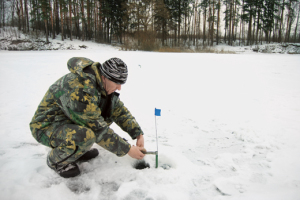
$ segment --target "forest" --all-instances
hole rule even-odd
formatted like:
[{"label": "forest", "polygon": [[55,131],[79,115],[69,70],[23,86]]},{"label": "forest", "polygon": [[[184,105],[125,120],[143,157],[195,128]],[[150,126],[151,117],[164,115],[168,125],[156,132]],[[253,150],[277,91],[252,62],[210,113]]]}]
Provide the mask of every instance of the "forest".
[{"label": "forest", "polygon": [[50,38],[61,37],[62,41],[66,39],[79,39],[83,41],[93,41],[101,43],[129,45],[144,50],[151,50],[158,46],[179,47],[192,46],[211,46],[220,44],[237,45],[250,45],[275,42],[282,43],[300,43],[299,18],[300,0],[0,0],[0,27],[16,27],[25,34],[35,34],[42,33],[48,43]]}]

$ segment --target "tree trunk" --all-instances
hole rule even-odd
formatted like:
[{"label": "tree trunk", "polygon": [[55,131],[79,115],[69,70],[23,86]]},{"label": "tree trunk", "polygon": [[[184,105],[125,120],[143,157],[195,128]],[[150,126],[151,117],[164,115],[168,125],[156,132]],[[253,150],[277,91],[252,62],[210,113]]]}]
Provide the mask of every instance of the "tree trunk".
[{"label": "tree trunk", "polygon": [[82,41],[86,40],[85,39],[85,22],[84,7],[84,2],[85,1],[81,0],[81,8],[82,22],[82,36],[81,34],[82,38]]},{"label": "tree trunk", "polygon": [[198,16],[199,20],[198,31],[197,39],[199,40],[201,35],[201,12],[199,12]]},{"label": "tree trunk", "polygon": [[[25,28],[25,32],[29,32],[29,18],[28,9],[27,0],[24,0],[25,14],[25,21],[26,19]],[[27,31],[26,29],[27,27]]]},{"label": "tree trunk", "polygon": [[179,6],[179,10],[178,15],[179,15],[178,24],[178,36],[177,34],[178,40],[178,46],[180,46],[180,37],[181,31],[180,33],[181,23],[181,17],[182,13],[181,15],[182,10],[181,12],[181,6]]},{"label": "tree trunk", "polygon": [[21,23],[22,29],[25,33],[26,30],[25,25],[24,21],[25,23],[24,17],[23,4],[23,0],[19,0],[20,2],[21,17]]},{"label": "tree trunk", "polygon": [[289,22],[289,26],[287,30],[288,30],[288,32],[287,39],[288,37],[287,41],[290,42],[290,38],[291,34],[290,36],[291,32],[292,24],[293,21],[290,17]]},{"label": "tree trunk", "polygon": [[231,42],[231,46],[233,43],[234,40],[235,42],[235,34],[234,36],[235,31],[234,33],[235,23],[236,9],[236,4],[235,0],[233,0],[233,3],[232,7],[234,7],[233,10],[233,14],[232,25],[232,29],[231,33],[232,37]]},{"label": "tree trunk", "polygon": [[72,5],[71,7],[72,2],[73,1],[69,0],[69,19],[70,25],[69,23],[70,31],[70,40],[72,41],[73,40],[72,31]]},{"label": "tree trunk", "polygon": [[12,25],[14,28],[14,19],[15,5],[15,0],[12,0],[12,15],[11,13],[12,19]]},{"label": "tree trunk", "polygon": [[260,19],[260,15],[261,11],[260,13],[260,8],[259,6],[258,13],[257,25],[256,32],[256,36],[255,43],[258,44],[258,39],[259,27]]},{"label": "tree trunk", "polygon": [[213,46],[214,38],[214,24],[215,10],[215,0],[213,0],[213,13],[212,20],[211,35],[211,46]]},{"label": "tree trunk", "polygon": [[219,43],[219,32],[220,18],[220,13],[221,7],[220,0],[218,0],[218,10],[217,25],[217,35],[216,33],[217,46]]},{"label": "tree trunk", "polygon": [[63,42],[64,40],[64,19],[63,15],[62,6],[63,6],[61,0],[60,3],[60,12],[61,26],[61,38]]},{"label": "tree trunk", "polygon": [[[66,39],[68,34],[69,38],[70,37],[69,22],[69,20],[67,14],[69,14],[65,11],[63,12],[64,20],[64,25],[67,26],[63,28],[65,29],[64,32],[64,38]],[[63,6],[66,8],[66,5]]]},{"label": "tree trunk", "polygon": [[207,39],[208,41],[208,45],[210,45],[211,29],[212,22],[211,21],[212,17],[211,4],[211,0],[209,0],[209,4],[208,17],[208,32],[207,37],[208,35]]},{"label": "tree trunk", "polygon": [[90,0],[87,0],[87,39],[90,40],[91,40],[91,25],[90,20],[91,22],[90,11]]},{"label": "tree trunk", "polygon": [[294,34],[294,43],[296,43],[297,27],[298,27],[299,17],[300,8],[300,4],[299,2],[299,6],[297,20]]},{"label": "tree trunk", "polygon": [[[100,39],[100,41],[103,41],[103,29],[102,16],[100,11],[99,16],[99,26],[98,30]],[[101,10],[101,0],[99,2],[99,10]]]},{"label": "tree trunk", "polygon": [[230,0],[230,16],[229,23],[229,27],[228,32],[229,30],[228,37],[228,45],[232,45],[232,40],[231,42],[232,37],[232,33],[231,30],[232,32],[231,26],[232,28],[232,22],[233,8],[233,0]]},{"label": "tree trunk", "polygon": [[203,19],[203,47],[206,39],[206,11],[207,13],[206,9],[206,7],[204,12],[203,16],[204,14]]},{"label": "tree trunk", "polygon": [[195,0],[194,9],[194,22],[193,37],[193,44],[195,47],[196,41],[196,31],[197,17],[197,9],[196,5],[198,4],[198,0],[196,2]]},{"label": "tree trunk", "polygon": [[73,5],[74,15],[75,23],[74,21],[75,29],[74,27],[76,38],[79,38],[79,33],[80,35],[79,31],[80,33],[78,26],[79,28],[78,17],[78,4],[77,0],[76,0]]},{"label": "tree trunk", "polygon": [[45,32],[46,38],[46,43],[48,44],[49,43],[48,34],[48,30],[47,19],[45,17],[47,10],[46,12],[45,4],[42,9],[43,10],[44,20],[45,30],[46,34]]},{"label": "tree trunk", "polygon": [[283,21],[284,7],[284,1],[286,0],[283,0],[282,3],[282,8],[281,12],[280,25],[278,38],[278,42],[281,42],[282,41],[281,37],[282,39],[282,31]]},{"label": "tree trunk", "polygon": [[98,26],[98,11],[97,13],[98,5],[98,1],[94,0],[94,40],[96,41],[97,30]]},{"label": "tree trunk", "polygon": [[[239,46],[241,46],[241,39],[242,31],[243,21],[241,18],[240,22],[240,26],[239,37]],[[241,14],[240,14],[242,17],[243,12],[241,9]],[[242,6],[243,8],[243,5]]]},{"label": "tree trunk", "polygon": [[52,39],[55,39],[55,35],[54,22],[54,18],[53,13],[51,0],[49,0],[50,12],[51,27],[52,37]]},{"label": "tree trunk", "polygon": [[15,12],[17,12],[18,20],[18,29],[20,32],[21,28],[21,16],[20,12],[21,12],[19,7],[19,3],[20,2],[16,1],[16,7],[17,11]]},{"label": "tree trunk", "polygon": [[[248,27],[248,40],[247,38],[248,42],[247,40],[247,46],[251,44],[251,34],[252,30],[251,32],[252,28],[252,13],[250,10],[250,19]],[[252,9],[251,7],[250,9]]]},{"label": "tree trunk", "polygon": [[55,14],[55,24],[56,28],[55,26],[56,31],[56,35],[58,35],[60,32],[59,25],[60,27],[59,16],[59,5],[58,0],[55,0],[55,12],[54,10]]},{"label": "tree trunk", "polygon": [[[1,15],[3,16],[1,16],[0,16],[0,18],[1,19],[1,17],[2,17],[2,21],[2,23],[1,22],[1,21],[0,19],[0,24],[0,28],[5,26],[5,14],[4,9],[5,11],[5,5],[4,0],[1,0],[0,2],[1,6],[0,4],[1,8],[1,10],[0,15],[3,14]],[[1,24],[3,25],[1,27]]]},{"label": "tree trunk", "polygon": [[290,8],[291,3],[290,1],[289,7],[287,8],[289,8],[287,22],[286,31],[285,42],[288,42],[289,26],[290,22],[290,10],[291,6]]}]

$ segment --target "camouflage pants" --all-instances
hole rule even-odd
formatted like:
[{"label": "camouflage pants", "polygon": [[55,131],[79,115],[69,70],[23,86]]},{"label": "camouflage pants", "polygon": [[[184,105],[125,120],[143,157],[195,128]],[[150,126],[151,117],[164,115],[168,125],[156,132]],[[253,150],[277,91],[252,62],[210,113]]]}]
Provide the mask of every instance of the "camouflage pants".
[{"label": "camouflage pants", "polygon": [[59,169],[66,165],[74,162],[78,159],[85,153],[90,150],[96,139],[94,132],[90,129],[85,127],[74,124],[65,124],[54,131],[51,137],[50,142],[51,147],[53,148],[49,154],[48,153],[47,162],[48,166],[53,169]]}]

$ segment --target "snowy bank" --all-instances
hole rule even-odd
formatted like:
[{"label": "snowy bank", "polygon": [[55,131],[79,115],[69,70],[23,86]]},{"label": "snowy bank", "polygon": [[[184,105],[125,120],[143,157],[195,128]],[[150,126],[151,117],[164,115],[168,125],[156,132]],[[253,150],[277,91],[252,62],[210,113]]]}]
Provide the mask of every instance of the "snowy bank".
[{"label": "snowy bank", "polygon": [[[97,49],[104,46],[106,47],[110,45],[106,45],[90,41],[82,41],[74,38],[71,42],[69,38],[68,38],[63,41],[61,40],[61,36],[57,36],[53,39],[49,37],[49,43],[46,43],[46,38],[40,39],[36,38],[43,38],[40,36],[38,37],[33,31],[31,36],[20,33],[16,28],[7,27],[4,31],[1,28],[0,35],[0,50],[17,51],[38,51],[61,50],[76,50],[93,49]],[[222,44],[211,47],[206,47],[210,50],[206,52],[231,53],[254,53],[252,52],[261,53],[268,53],[291,54],[300,54],[300,44],[296,43],[274,43],[270,44],[265,44],[246,46],[240,46],[236,45],[232,46]],[[121,44],[120,47],[116,46],[109,46],[113,49],[122,50]],[[195,47],[191,47],[190,52],[196,52]],[[201,50],[200,52],[205,52],[205,50]],[[234,42],[237,44],[239,42]],[[186,49],[189,50],[189,48]]]}]

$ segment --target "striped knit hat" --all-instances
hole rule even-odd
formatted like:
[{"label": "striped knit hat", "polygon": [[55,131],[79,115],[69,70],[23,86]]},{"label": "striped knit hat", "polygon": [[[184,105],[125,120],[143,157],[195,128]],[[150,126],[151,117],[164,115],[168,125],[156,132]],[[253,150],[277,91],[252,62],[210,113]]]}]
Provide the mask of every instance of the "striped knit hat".
[{"label": "striped knit hat", "polygon": [[127,66],[121,59],[117,58],[111,58],[103,63],[102,66],[100,64],[100,68],[101,74],[110,80],[118,84],[123,84],[126,82],[128,74],[128,71]]}]

